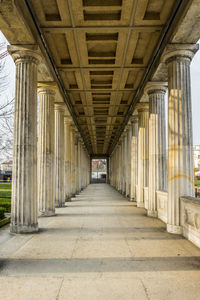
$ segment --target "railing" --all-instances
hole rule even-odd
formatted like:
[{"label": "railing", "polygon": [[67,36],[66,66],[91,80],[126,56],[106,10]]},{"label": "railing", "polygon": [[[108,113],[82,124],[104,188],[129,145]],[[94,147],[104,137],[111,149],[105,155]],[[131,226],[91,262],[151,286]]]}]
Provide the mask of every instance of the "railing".
[{"label": "railing", "polygon": [[164,222],[167,223],[167,209],[168,193],[165,191],[159,191],[155,192],[157,193],[157,202],[158,218],[160,219]]},{"label": "railing", "polygon": [[180,219],[181,225],[183,229],[183,236],[185,237],[192,242],[197,246],[200,247],[200,198],[188,197],[181,197],[180,200]]}]

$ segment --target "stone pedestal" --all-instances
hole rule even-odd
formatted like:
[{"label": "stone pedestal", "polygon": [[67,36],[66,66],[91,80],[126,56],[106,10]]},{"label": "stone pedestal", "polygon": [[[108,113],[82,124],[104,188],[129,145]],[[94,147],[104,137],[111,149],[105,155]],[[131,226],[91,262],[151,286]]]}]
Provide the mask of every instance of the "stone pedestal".
[{"label": "stone pedestal", "polygon": [[55,169],[54,167],[55,172],[54,176],[55,180],[55,205],[56,207],[60,207],[65,206],[64,184],[64,104],[62,103],[56,103],[55,106]]},{"label": "stone pedestal", "polygon": [[70,118],[69,116],[65,116],[64,119],[64,139],[65,143],[64,152],[65,170],[64,181],[65,197],[65,201],[69,201],[71,196],[71,160],[71,153],[70,134]]},{"label": "stone pedestal", "polygon": [[55,214],[54,195],[54,124],[54,109],[55,93],[54,89],[50,86],[42,86],[38,88],[39,104],[39,110],[38,133],[38,192],[39,212],[44,216],[51,216]]},{"label": "stone pedestal", "polygon": [[171,233],[180,234],[182,233],[182,229],[180,225],[180,196],[194,196],[194,176],[192,148],[192,120],[191,97],[190,72],[190,63],[194,54],[198,49],[197,45],[176,45],[168,45],[166,51],[164,58],[168,67],[168,212],[167,231]]},{"label": "stone pedestal", "polygon": [[149,125],[149,103],[143,102],[144,103],[139,103],[136,108],[138,112],[138,125],[139,129],[138,134],[138,175],[137,196],[137,206],[140,207],[144,207],[144,187],[148,187],[148,166],[149,162],[148,153],[149,147],[148,143]]},{"label": "stone pedestal", "polygon": [[11,221],[10,230],[14,233],[21,233],[34,232],[38,231],[38,222],[37,191],[37,67],[40,60],[40,56],[37,51],[37,47],[33,46],[29,48],[18,46],[8,46],[8,50],[15,62],[16,66],[15,108],[14,127],[13,161],[12,194]]},{"label": "stone pedestal", "polygon": [[131,190],[130,201],[136,201],[136,188],[137,184],[138,168],[138,115],[134,115],[131,120],[132,126],[132,130],[131,149]]},{"label": "stone pedestal", "polygon": [[147,215],[151,217],[157,217],[158,214],[157,209],[157,203],[156,190],[166,190],[166,174],[167,176],[166,167],[166,140],[165,117],[165,95],[167,87],[167,84],[160,82],[149,82],[146,87],[146,91],[148,95],[149,99],[149,173],[148,204],[148,208]]}]

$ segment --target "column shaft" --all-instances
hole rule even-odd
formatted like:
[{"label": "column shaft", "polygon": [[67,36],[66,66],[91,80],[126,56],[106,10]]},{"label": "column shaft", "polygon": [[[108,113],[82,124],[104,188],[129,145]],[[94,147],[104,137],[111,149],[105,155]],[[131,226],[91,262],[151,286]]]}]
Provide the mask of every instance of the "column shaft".
[{"label": "column shaft", "polygon": [[65,205],[64,182],[64,145],[63,141],[64,135],[64,107],[62,103],[61,104],[57,103],[56,105],[55,103],[55,206],[57,207],[61,207]]},{"label": "column shaft", "polygon": [[144,207],[144,187],[148,186],[148,142],[149,120],[149,104],[147,103],[139,103],[138,106],[138,124],[139,128],[138,137],[138,176],[137,197],[137,206],[140,207]]},{"label": "column shaft", "polygon": [[166,86],[162,83],[150,82],[147,86],[147,91],[149,98],[149,184],[148,195],[149,201],[148,206],[148,210],[147,215],[153,217],[157,217],[157,203],[156,190],[165,190],[166,188],[166,141],[165,118],[165,98]]},{"label": "column shaft", "polygon": [[65,116],[64,119],[64,137],[65,145],[64,149],[65,171],[64,183],[65,195],[65,201],[69,201],[71,196],[71,152],[70,133],[70,118],[69,116]]},{"label": "column shaft", "polygon": [[136,193],[138,169],[138,115],[132,117],[132,131],[131,150],[131,191],[130,200],[132,201],[136,201]]},{"label": "column shaft", "polygon": [[55,214],[54,193],[54,125],[55,127],[54,119],[54,109],[55,91],[48,86],[38,88],[39,102],[39,117],[38,124],[39,122],[38,131],[38,195],[39,209],[40,213],[44,216],[50,216]]}]

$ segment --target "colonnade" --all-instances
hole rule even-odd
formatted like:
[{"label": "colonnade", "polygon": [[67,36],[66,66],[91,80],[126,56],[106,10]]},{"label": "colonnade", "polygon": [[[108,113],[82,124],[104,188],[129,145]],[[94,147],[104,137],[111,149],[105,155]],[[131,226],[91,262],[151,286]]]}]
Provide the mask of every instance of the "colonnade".
[{"label": "colonnade", "polygon": [[[194,196],[194,175],[192,151],[192,125],[191,102],[190,67],[190,63],[194,55],[198,49],[197,45],[189,44],[171,44],[166,47],[162,60],[166,63],[168,74],[168,82],[153,80],[147,83],[144,90],[147,100],[136,105],[133,115],[130,120],[112,154],[110,160],[110,184],[123,194],[130,198],[130,201],[136,201],[138,207],[145,207],[147,211],[147,215],[151,217],[158,217],[157,196],[157,191],[167,191],[167,228],[168,232],[179,234],[183,232],[180,223],[180,196]],[[165,99],[164,98],[168,86],[168,153],[166,153]],[[145,191],[148,191],[148,197],[146,196]],[[129,141],[131,136],[131,144]]]},{"label": "colonnade", "polygon": [[[37,79],[38,66],[41,59],[38,50],[36,46],[10,46],[9,51],[15,61],[16,67],[15,119],[14,124],[13,165],[12,194],[11,225],[11,232],[15,233],[38,232],[38,215],[45,216],[51,216],[55,214],[55,207],[61,207],[65,205],[65,201],[70,201],[71,197],[78,193],[89,184],[90,178],[90,158],[81,138],[66,109],[66,105],[62,102],[56,102],[55,86],[50,83],[43,83],[38,86]],[[38,129],[37,134],[37,91],[39,104]]]},{"label": "colonnade", "polygon": [[[158,217],[157,200],[157,191],[168,190],[167,230],[172,233],[181,233],[180,218],[180,196],[194,196],[193,174],[192,142],[191,88],[190,83],[190,63],[198,47],[192,44],[170,44],[166,48],[162,59],[165,61],[168,71],[168,82],[153,80],[147,83],[144,91],[148,98],[146,102],[141,101],[136,105],[134,113],[124,131],[109,160],[109,176],[111,185],[131,200],[137,202],[137,207],[146,207],[148,217]],[[38,130],[37,135],[37,69],[41,59],[36,46],[10,46],[9,51],[16,63],[16,82],[13,161],[12,207],[11,220],[11,232],[20,233],[38,231],[38,210],[42,216],[51,216],[55,214],[55,207],[62,207],[74,195],[78,193],[90,183],[90,158],[78,131],[66,111],[66,107],[63,102],[56,102],[55,87],[47,83],[40,84],[38,89],[39,107]],[[166,155],[165,105],[164,98],[168,86],[168,155]],[[148,187],[148,198],[146,195]]]}]

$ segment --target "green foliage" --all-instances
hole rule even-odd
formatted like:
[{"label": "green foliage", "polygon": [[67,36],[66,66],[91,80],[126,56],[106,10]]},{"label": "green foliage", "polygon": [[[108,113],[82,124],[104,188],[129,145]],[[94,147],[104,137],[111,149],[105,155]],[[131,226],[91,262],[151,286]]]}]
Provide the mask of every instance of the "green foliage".
[{"label": "green foliage", "polygon": [[11,190],[11,183],[0,183],[0,190],[3,190],[1,189],[6,190],[4,189],[8,190]]},{"label": "green foliage", "polygon": [[3,219],[4,219],[5,208],[1,207],[0,208],[0,220]]},{"label": "green foliage", "polygon": [[11,191],[1,191],[0,189],[0,198],[9,198],[7,199],[11,198]]},{"label": "green foliage", "polygon": [[5,212],[10,213],[11,209],[11,202],[9,201],[4,201],[0,202],[0,207],[4,208],[5,210]]},{"label": "green foliage", "polygon": [[200,186],[200,180],[195,179],[194,181],[195,185]]}]

